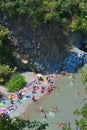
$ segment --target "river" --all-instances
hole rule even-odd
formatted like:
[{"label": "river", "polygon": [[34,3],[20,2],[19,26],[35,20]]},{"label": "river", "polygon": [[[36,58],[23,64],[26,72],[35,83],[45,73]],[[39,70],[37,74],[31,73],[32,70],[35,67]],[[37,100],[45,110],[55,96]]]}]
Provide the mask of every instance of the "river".
[{"label": "river", "polygon": [[[66,122],[66,123],[70,121],[71,123],[72,130],[75,130],[75,124],[74,120],[77,118],[73,113],[73,112],[76,108],[80,108],[79,109],[86,103],[87,103],[87,98],[85,102],[83,99],[85,97],[87,97],[87,93],[86,93],[84,88],[85,88],[81,81],[81,76],[80,72],[79,72],[75,74],[75,80],[74,84],[71,84],[71,81],[70,76],[59,76],[56,80],[55,84],[56,88],[50,95],[46,95],[41,98],[41,99],[34,103],[30,106],[29,106],[28,110],[24,113],[24,118],[26,119],[35,120],[42,121],[40,122],[46,121],[49,125],[46,130],[61,130],[61,128],[59,127],[57,127],[57,123],[60,122]],[[43,114],[39,111],[39,107],[42,106],[46,112],[47,118],[48,119],[44,119],[43,117]],[[51,107],[57,107],[58,109],[59,110],[54,113],[51,113],[50,110]],[[78,89],[80,93],[78,94],[76,94],[76,92]],[[27,127],[26,130],[28,130]]]}]

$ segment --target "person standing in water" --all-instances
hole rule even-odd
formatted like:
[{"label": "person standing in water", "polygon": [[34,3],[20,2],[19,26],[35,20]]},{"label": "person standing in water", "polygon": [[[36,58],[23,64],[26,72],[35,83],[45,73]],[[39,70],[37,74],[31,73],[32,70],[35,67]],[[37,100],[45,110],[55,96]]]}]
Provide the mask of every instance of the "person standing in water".
[{"label": "person standing in water", "polygon": [[79,130],[78,126],[77,125],[75,130]]},{"label": "person standing in water", "polygon": [[44,112],[43,108],[42,107],[41,105],[39,109],[41,111],[39,112]]},{"label": "person standing in water", "polygon": [[79,96],[80,92],[77,88],[76,93],[77,96],[78,94]]},{"label": "person standing in water", "polygon": [[46,120],[47,119],[46,112],[43,112],[43,116]]}]

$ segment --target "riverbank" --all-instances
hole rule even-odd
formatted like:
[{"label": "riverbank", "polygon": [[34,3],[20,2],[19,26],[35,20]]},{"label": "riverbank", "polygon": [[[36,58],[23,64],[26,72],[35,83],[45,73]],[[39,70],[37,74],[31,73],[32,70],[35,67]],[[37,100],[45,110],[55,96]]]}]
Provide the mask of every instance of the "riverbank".
[{"label": "riverbank", "polygon": [[[8,111],[8,109],[11,105],[10,103],[8,104],[7,105],[6,101],[10,101],[10,99],[8,99],[9,95],[11,95],[11,93],[8,93],[6,89],[2,87],[2,93],[4,93],[7,98],[7,99],[4,100],[5,103],[2,104],[2,106],[0,106],[0,108],[5,108],[8,112],[11,118],[18,117],[23,115],[23,113],[25,113],[29,107],[33,102],[37,102],[42,96],[46,94],[46,90],[47,88],[50,84],[51,83],[47,81],[45,77],[46,77],[48,76],[44,75],[43,74],[44,80],[39,82],[40,83],[36,83],[37,79],[37,74],[36,74],[32,72],[26,72],[21,74],[24,76],[27,83],[23,90],[24,94],[24,95],[23,99],[19,100],[16,96],[16,98],[13,98],[14,104],[16,107],[16,109],[14,110]],[[33,87],[35,87],[36,85],[37,90],[35,90],[35,93],[31,93],[33,92]],[[51,78],[51,80],[53,83],[56,77],[55,76]],[[45,91],[44,91],[42,94],[41,89],[43,86]],[[35,98],[35,100],[32,100],[32,96],[36,97]]]}]

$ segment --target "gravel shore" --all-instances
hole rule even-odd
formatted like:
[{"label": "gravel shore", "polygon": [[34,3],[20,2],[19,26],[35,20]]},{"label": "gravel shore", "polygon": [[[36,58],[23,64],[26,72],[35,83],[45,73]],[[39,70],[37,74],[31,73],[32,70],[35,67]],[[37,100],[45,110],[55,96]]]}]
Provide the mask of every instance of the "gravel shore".
[{"label": "gravel shore", "polygon": [[[9,113],[9,114],[11,118],[18,117],[22,116],[25,111],[26,113],[26,111],[29,106],[30,105],[31,105],[33,101],[32,102],[32,98],[27,99],[29,100],[22,100],[22,104],[19,104],[15,102],[15,104],[17,107],[18,108],[14,111]],[[27,83],[28,84],[36,80],[37,79],[37,75],[35,73],[31,72],[24,72],[26,73],[21,73],[25,78],[25,79]],[[5,87],[1,86],[1,92],[5,94],[3,95],[9,96],[10,93],[8,92],[7,91]],[[46,93],[37,92],[37,94],[35,94],[35,98],[37,102],[38,99],[41,99],[39,98],[45,94]],[[5,107],[7,107],[5,104],[4,106],[0,106],[0,108],[3,107],[7,108]],[[29,91],[29,89],[26,90]],[[45,83],[44,85],[46,85]]]}]

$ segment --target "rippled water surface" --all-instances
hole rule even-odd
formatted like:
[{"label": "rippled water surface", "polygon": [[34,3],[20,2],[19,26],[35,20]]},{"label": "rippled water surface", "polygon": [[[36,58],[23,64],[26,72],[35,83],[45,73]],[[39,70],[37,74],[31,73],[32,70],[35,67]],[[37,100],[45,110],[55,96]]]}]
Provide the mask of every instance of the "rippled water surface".
[{"label": "rippled water surface", "polygon": [[[87,98],[87,95],[83,86],[84,86],[81,82],[81,77],[80,73],[76,73],[78,74],[75,74],[75,82],[72,86],[71,81],[71,80],[69,76],[62,76],[58,77],[55,84],[57,88],[49,95],[46,95],[44,96],[39,100],[35,103],[30,106],[27,111],[24,115],[25,118],[33,120],[38,120],[43,122],[44,121],[48,122],[49,126],[46,130],[61,130],[61,128],[57,127],[56,123],[57,124],[59,122],[71,122],[72,129],[75,130],[75,126],[74,121],[76,117],[73,113],[73,112],[76,108],[80,108],[79,109],[83,106],[83,104],[87,102],[87,100],[85,101],[82,99],[86,96]],[[39,107],[42,106],[46,112],[47,118],[48,119],[44,119],[43,116],[44,115],[40,112],[39,111]],[[51,105],[53,107],[58,107],[58,111],[55,113],[50,112]],[[76,94],[76,90],[79,90],[80,92],[80,94]]]}]

